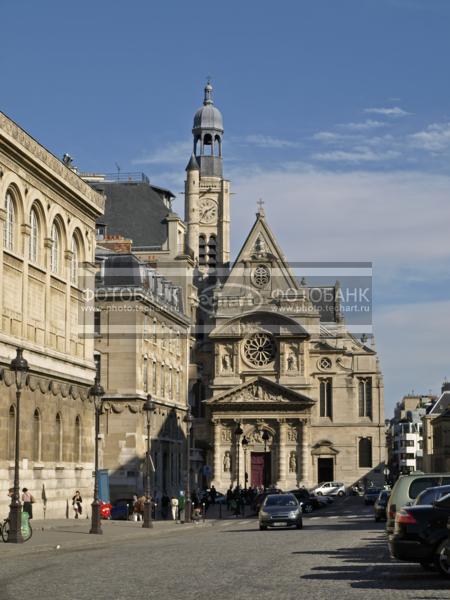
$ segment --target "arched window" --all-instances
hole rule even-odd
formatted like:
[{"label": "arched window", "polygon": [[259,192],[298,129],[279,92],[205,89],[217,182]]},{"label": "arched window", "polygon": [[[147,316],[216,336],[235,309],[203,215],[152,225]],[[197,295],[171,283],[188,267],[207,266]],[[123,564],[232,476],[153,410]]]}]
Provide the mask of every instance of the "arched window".
[{"label": "arched window", "polygon": [[33,423],[33,446],[32,450],[33,454],[33,462],[40,462],[41,458],[41,418],[40,413],[38,409],[34,410]]},{"label": "arched window", "polygon": [[200,235],[199,238],[199,264],[201,265],[205,265],[206,263],[206,239],[204,235]]},{"label": "arched window", "polygon": [[59,230],[57,224],[53,223],[51,230],[51,234],[52,244],[51,251],[50,268],[52,273],[58,273],[60,270],[60,264],[61,242],[61,238]]},{"label": "arched window", "polygon": [[212,267],[216,267],[217,257],[216,258],[217,253],[216,246],[216,236],[212,235],[209,237],[208,244],[207,252],[208,256],[208,266]]},{"label": "arched window", "polygon": [[359,439],[358,448],[359,464],[359,468],[372,468],[372,438],[367,437]]},{"label": "arched window", "polygon": [[203,138],[203,150],[202,155],[206,155],[207,152],[206,147],[209,146],[210,148],[210,154],[213,155],[213,142],[212,135],[210,134],[205,134]]},{"label": "arched window", "polygon": [[155,394],[156,394],[157,390],[157,365],[156,361],[153,361],[152,364],[152,389]]},{"label": "arched window", "polygon": [[78,272],[79,256],[78,243],[74,235],[71,242],[71,251],[72,253],[70,269],[70,279],[72,284],[76,286],[78,285]]},{"label": "arched window", "polygon": [[160,395],[163,396],[165,395],[165,372],[164,365],[161,365],[161,369],[160,388]]},{"label": "arched window", "polygon": [[8,460],[14,460],[15,454],[15,434],[16,412],[15,405],[11,405],[9,410],[8,423]]},{"label": "arched window", "polygon": [[39,218],[36,209],[33,207],[30,214],[30,227],[29,250],[29,260],[34,263],[38,263],[39,259]]},{"label": "arched window", "polygon": [[81,419],[79,415],[78,415],[75,420],[74,443],[74,463],[81,463],[82,444],[81,429]]},{"label": "arched window", "polygon": [[333,414],[332,382],[332,378],[320,379],[320,417],[327,417],[331,419]]},{"label": "arched window", "polygon": [[14,251],[15,246],[15,239],[16,216],[16,212],[13,198],[11,193],[7,192],[5,201],[6,219],[4,225],[4,247],[8,250]]},{"label": "arched window", "polygon": [[144,356],[143,361],[143,389],[146,394],[148,391],[148,361],[147,356]]},{"label": "arched window", "polygon": [[57,413],[56,417],[55,428],[55,462],[62,462],[63,448],[63,435],[62,418],[60,413]]},{"label": "arched window", "polygon": [[372,378],[368,377],[370,378],[359,379],[358,384],[358,390],[359,412],[359,417],[367,417],[372,418]]}]

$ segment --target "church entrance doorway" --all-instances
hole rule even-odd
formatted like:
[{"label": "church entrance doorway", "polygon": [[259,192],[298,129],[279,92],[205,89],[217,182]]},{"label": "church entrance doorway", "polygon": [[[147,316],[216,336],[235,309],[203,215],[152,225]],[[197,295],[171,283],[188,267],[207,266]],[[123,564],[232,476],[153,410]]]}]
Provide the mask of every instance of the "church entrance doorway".
[{"label": "church entrance doorway", "polygon": [[251,487],[270,487],[271,477],[271,452],[251,452]]},{"label": "church entrance doorway", "polygon": [[318,457],[318,483],[328,482],[334,480],[334,458],[322,458]]}]

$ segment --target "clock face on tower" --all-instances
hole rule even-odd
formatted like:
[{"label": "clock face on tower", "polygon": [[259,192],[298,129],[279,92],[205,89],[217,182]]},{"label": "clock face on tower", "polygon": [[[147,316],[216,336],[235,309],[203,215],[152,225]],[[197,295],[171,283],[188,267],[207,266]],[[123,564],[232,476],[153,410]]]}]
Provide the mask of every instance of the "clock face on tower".
[{"label": "clock face on tower", "polygon": [[199,217],[201,223],[210,224],[216,223],[218,214],[218,210],[217,203],[211,199],[205,198],[200,200],[199,207]]}]

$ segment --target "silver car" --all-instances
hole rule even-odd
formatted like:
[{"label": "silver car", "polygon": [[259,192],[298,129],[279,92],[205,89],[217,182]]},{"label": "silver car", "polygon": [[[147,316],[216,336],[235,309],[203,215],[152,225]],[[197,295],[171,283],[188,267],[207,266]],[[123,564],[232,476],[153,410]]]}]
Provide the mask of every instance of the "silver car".
[{"label": "silver car", "polygon": [[260,530],[265,530],[269,527],[289,527],[294,526],[298,529],[302,529],[303,524],[302,517],[302,508],[293,494],[285,493],[287,494],[269,494],[265,499],[259,512],[259,526]]}]

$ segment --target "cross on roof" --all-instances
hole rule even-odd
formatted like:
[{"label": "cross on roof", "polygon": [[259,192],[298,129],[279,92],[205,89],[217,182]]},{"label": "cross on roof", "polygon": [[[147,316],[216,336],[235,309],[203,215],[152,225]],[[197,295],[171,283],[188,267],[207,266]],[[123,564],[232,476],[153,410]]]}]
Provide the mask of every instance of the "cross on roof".
[{"label": "cross on roof", "polygon": [[261,198],[257,201],[258,210],[261,211],[263,210],[263,207],[265,203]]}]

